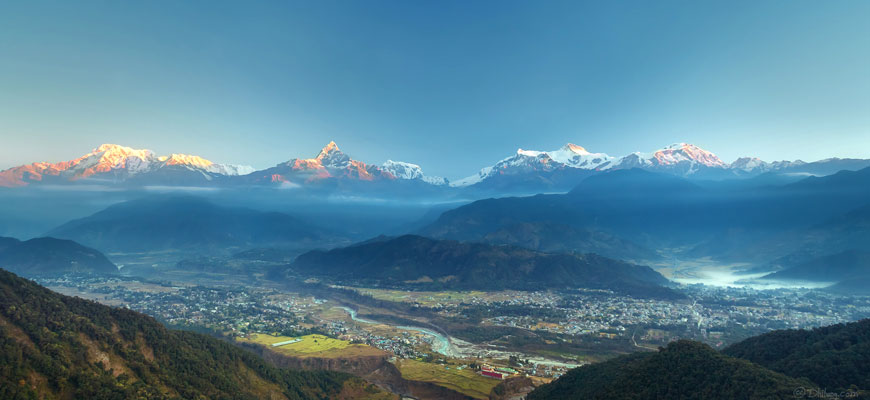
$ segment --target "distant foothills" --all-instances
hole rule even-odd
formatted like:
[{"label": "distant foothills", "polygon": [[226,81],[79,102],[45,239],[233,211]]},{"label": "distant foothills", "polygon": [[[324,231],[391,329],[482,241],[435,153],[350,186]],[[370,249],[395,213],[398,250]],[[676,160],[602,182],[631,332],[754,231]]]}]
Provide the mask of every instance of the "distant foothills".
[{"label": "distant foothills", "polygon": [[[236,262],[237,254],[257,250],[241,258],[285,267],[299,257],[290,269],[307,278],[325,273],[350,279],[367,278],[380,285],[412,285],[434,289],[529,289],[574,286],[660,296],[663,278],[642,265],[669,266],[673,257],[706,259],[742,264],[761,281],[818,282],[839,293],[866,294],[870,288],[870,258],[865,247],[870,237],[870,168],[840,172],[824,177],[809,177],[790,184],[755,186],[755,179],[732,181],[694,181],[673,175],[634,168],[591,175],[566,194],[490,198],[420,212],[389,233],[385,221],[400,211],[383,204],[367,219],[360,216],[371,208],[328,204],[318,218],[308,215],[313,206],[299,205],[268,190],[263,197],[246,189],[237,194],[221,191],[212,195],[154,194],[113,202],[101,210],[71,219],[64,214],[65,201],[101,201],[116,194],[87,192],[80,196],[9,196],[10,210],[24,203],[59,213],[62,221],[34,235],[74,241],[88,249],[77,248],[67,242],[7,240],[0,252],[0,265],[27,276],[45,272],[99,272],[107,267],[89,262],[102,259],[87,250],[93,249],[113,257],[142,252],[171,252],[176,257],[230,257],[210,266]],[[68,245],[72,255],[57,264],[58,253],[35,252],[40,258],[28,259],[23,255],[44,246],[57,249]],[[64,266],[60,271],[41,270],[52,263]],[[676,257],[658,249],[680,249]],[[15,227],[17,215],[10,214],[8,226]],[[357,267],[367,271],[364,277],[352,274]],[[24,239],[27,235],[4,234]],[[349,270],[330,270],[335,265]]]},{"label": "distant foothills", "polygon": [[[36,163],[0,172],[0,226],[0,236],[23,239],[50,237],[67,241],[8,241],[0,244],[0,264],[26,276],[54,272],[111,272],[101,256],[124,265],[124,255],[148,252],[172,253],[172,263],[207,255],[221,259],[220,264],[237,264],[236,255],[255,250],[281,260],[256,258],[261,264],[275,263],[305,278],[321,274],[334,262],[385,272],[365,276],[380,285],[412,285],[434,289],[532,289],[568,285],[658,296],[669,295],[663,277],[649,272],[676,265],[678,260],[703,259],[746,265],[740,272],[755,275],[763,284],[809,282],[839,293],[870,294],[870,257],[867,248],[870,232],[870,160],[831,159],[814,162],[766,162],[745,157],[727,165],[714,154],[689,144],[676,144],[651,153],[612,157],[571,145],[549,152],[522,150],[471,177],[454,182],[425,175],[417,165],[393,161],[377,166],[352,159],[331,142],[312,159],[294,159],[263,170],[235,165],[218,165],[197,156],[174,154],[166,156],[115,145],[103,145],[83,157],[60,163]],[[31,259],[24,256],[29,250],[44,248],[71,250],[59,271],[51,270],[50,253]],[[154,186],[197,193],[141,193]],[[333,275],[357,279],[350,271],[336,270]],[[381,196],[370,203],[343,200]],[[63,189],[63,195],[47,195],[39,191]],[[487,275],[490,264],[498,266],[496,275]],[[429,264],[428,270],[409,267]]]},{"label": "distant foothills", "polygon": [[797,160],[768,162],[752,157],[742,157],[728,164],[713,153],[691,144],[677,143],[649,153],[638,152],[619,157],[590,152],[580,146],[570,143],[555,151],[535,151],[519,149],[516,153],[465,178],[454,181],[428,175],[416,164],[390,160],[380,165],[355,160],[340,150],[334,142],[330,142],[312,159],[295,158],[262,170],[243,165],[218,164],[196,155],[176,154],[160,156],[149,150],[140,150],[113,144],[104,144],[76,159],[60,162],[37,162],[0,171],[0,187],[19,187],[37,185],[66,185],[83,184],[134,187],[149,186],[262,187],[349,191],[365,189],[383,190],[386,195],[395,187],[428,195],[449,194],[471,190],[489,192],[536,193],[571,189],[588,176],[605,171],[637,168],[700,180],[746,179],[765,175],[768,179],[795,180],[805,177],[828,175],[843,170],[858,170],[870,166],[870,159],[846,159],[834,158],[811,162]]}]

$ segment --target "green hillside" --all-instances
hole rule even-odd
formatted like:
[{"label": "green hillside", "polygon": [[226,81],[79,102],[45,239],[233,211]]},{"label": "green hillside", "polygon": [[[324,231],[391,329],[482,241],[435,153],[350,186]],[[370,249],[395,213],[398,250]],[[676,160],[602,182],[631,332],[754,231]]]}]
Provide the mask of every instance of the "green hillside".
[{"label": "green hillside", "polygon": [[576,368],[554,382],[539,387],[529,395],[527,399],[659,399],[794,399],[796,391],[815,388],[810,382],[794,379],[746,361],[724,355],[701,343],[683,340],[672,343],[656,352],[635,353],[604,362]]},{"label": "green hillside", "polygon": [[254,354],[215,338],[189,332],[169,330],[149,316],[124,309],[108,307],[86,300],[61,295],[0,269],[0,399],[263,399],[360,398],[360,393],[376,394],[380,391],[350,376],[338,373],[294,371],[273,367]]},{"label": "green hillside", "polygon": [[870,318],[852,323],[840,324],[808,330],[786,330],[776,331],[750,338],[726,348],[723,352],[731,356],[743,358],[790,376],[807,378],[830,391],[843,391],[851,388],[870,389]]}]

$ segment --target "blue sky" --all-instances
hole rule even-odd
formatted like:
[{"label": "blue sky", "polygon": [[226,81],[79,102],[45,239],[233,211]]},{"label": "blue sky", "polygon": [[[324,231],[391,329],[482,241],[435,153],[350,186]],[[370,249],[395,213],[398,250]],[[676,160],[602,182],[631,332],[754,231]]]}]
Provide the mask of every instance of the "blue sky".
[{"label": "blue sky", "polygon": [[379,163],[389,158],[421,164],[429,174],[460,178],[513,153],[517,147],[550,150],[569,142],[612,155],[653,150],[681,140],[697,144],[730,161],[745,154],[768,159],[819,159],[833,156],[870,158],[870,1],[780,1],[644,1],[638,2],[418,1],[219,2],[215,1],[71,2],[6,2],[0,5],[0,168],[41,160],[59,161],[76,157],[105,142],[169,152],[194,153],[218,162],[246,163],[263,168],[291,158],[312,156],[332,139],[354,158]]}]

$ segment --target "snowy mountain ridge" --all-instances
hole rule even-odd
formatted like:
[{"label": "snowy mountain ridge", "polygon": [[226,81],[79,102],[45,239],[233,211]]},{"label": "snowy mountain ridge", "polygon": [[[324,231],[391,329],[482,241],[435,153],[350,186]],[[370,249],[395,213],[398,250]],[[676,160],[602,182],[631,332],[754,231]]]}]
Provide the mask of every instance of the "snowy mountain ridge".
[{"label": "snowy mountain ridge", "polygon": [[176,170],[181,169],[201,174],[207,181],[217,176],[234,176],[253,172],[253,168],[249,166],[217,164],[198,156],[183,154],[172,154],[168,156],[157,156],[153,151],[145,149],[135,149],[114,144],[103,144],[84,155],[72,160],[54,163],[46,162],[38,162],[8,169],[0,172],[0,186],[22,186],[46,180],[73,181],[92,179],[108,179],[114,181],[122,181],[141,175],[169,169]]},{"label": "snowy mountain ridge", "polygon": [[810,163],[799,160],[767,162],[755,157],[742,157],[729,164],[713,153],[693,144],[675,143],[649,153],[637,152],[619,157],[590,151],[579,145],[569,143],[556,150],[544,151],[522,149],[471,176],[453,181],[440,177],[426,175],[418,164],[390,159],[379,165],[358,161],[341,151],[335,142],[331,141],[312,158],[294,158],[261,171],[245,165],[218,164],[196,155],[174,153],[160,157],[152,151],[105,143],[83,156],[64,162],[37,162],[0,171],[0,187],[13,187],[41,183],[67,184],[76,182],[127,183],[133,185],[197,185],[202,184],[227,186],[250,185],[275,185],[294,188],[318,182],[338,182],[367,181],[408,181],[429,185],[461,188],[475,185],[498,177],[494,187],[507,190],[518,185],[547,188],[571,187],[586,176],[606,170],[638,168],[698,179],[723,179],[749,177],[772,172],[799,176],[831,174],[843,169],[855,170],[870,166],[870,160],[832,158]]},{"label": "snowy mountain ridge", "polygon": [[[636,152],[620,157],[613,157],[603,153],[593,153],[576,144],[569,143],[559,149],[551,151],[542,151],[518,149],[515,155],[503,159],[491,166],[483,168],[476,174],[451,182],[450,186],[461,187],[474,185],[496,176],[505,176],[538,173],[547,173],[569,169],[596,171],[637,168],[669,173],[686,177],[706,174],[720,178],[749,176],[767,172],[782,171],[804,167],[810,164],[799,160],[767,162],[754,157],[742,157],[729,164],[723,161],[715,154],[698,146],[687,143],[675,143],[650,153]],[[845,160],[834,158],[819,161],[813,164],[822,165],[826,163],[835,164],[841,162],[859,167],[864,164],[870,165],[869,160]]]}]

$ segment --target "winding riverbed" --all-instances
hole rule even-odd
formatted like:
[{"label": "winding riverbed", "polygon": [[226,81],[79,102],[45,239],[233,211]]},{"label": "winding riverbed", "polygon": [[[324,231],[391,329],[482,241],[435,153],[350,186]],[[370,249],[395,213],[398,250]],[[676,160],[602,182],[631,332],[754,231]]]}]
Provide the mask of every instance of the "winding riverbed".
[{"label": "winding riverbed", "polygon": [[[426,335],[434,338],[432,345],[433,351],[446,356],[453,356],[456,352],[453,348],[450,338],[442,334],[426,328],[411,326],[394,326],[399,329],[419,332]],[[391,325],[385,323],[359,318],[356,311],[346,306],[341,306],[340,308],[347,312],[353,321],[368,324],[376,324]]]}]

